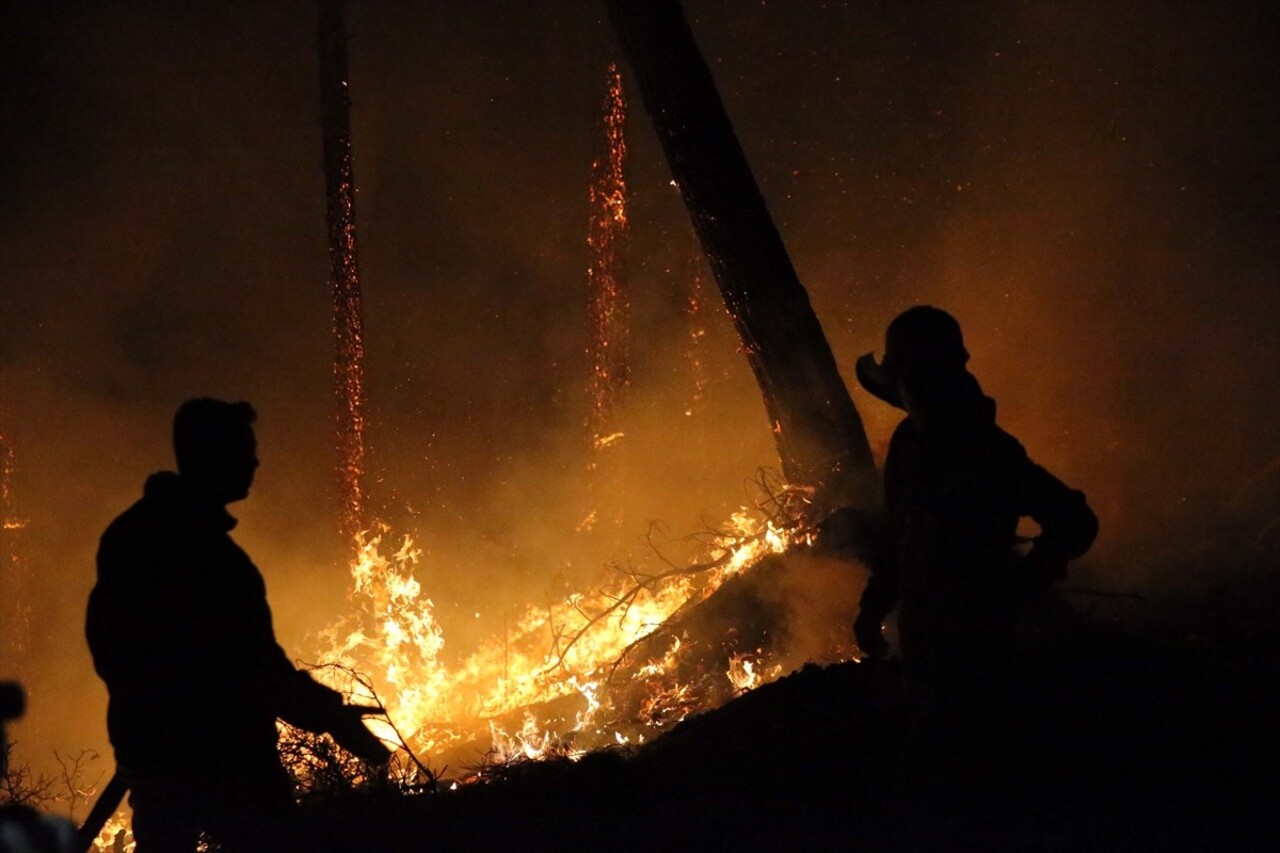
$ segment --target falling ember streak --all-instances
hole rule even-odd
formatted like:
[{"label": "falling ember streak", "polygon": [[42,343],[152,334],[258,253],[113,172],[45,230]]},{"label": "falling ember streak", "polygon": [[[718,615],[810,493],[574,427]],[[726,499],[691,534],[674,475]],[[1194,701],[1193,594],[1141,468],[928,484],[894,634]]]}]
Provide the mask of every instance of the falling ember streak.
[{"label": "falling ember streak", "polygon": [[702,257],[690,258],[689,269],[689,283],[685,303],[685,312],[688,324],[688,337],[685,355],[692,377],[692,387],[685,411],[686,416],[692,416],[703,402],[709,381],[707,370],[705,340],[707,334],[705,310],[705,296]]},{"label": "falling ember streak", "polygon": [[354,186],[350,124],[350,105],[345,31],[341,0],[319,0],[319,31],[322,123],[330,267],[329,282],[333,300],[334,322],[337,474],[340,492],[340,529],[345,541],[354,543],[356,534],[366,528],[363,485],[364,459],[363,319],[361,290],[357,259]]},{"label": "falling ember streak", "polygon": [[0,671],[11,675],[15,674],[27,648],[30,631],[29,576],[26,563],[22,558],[17,544],[18,534],[25,526],[25,521],[18,517],[12,491],[12,478],[15,467],[15,455],[10,438],[0,421],[0,544],[0,652]]},{"label": "falling ember streak", "polygon": [[587,242],[591,253],[591,262],[587,272],[588,318],[591,340],[588,352],[591,369],[588,387],[590,410],[587,420],[588,437],[596,452],[590,467],[594,470],[598,466],[599,451],[613,443],[610,439],[622,436],[617,417],[629,380],[628,355],[628,305],[623,289],[623,248],[627,232],[626,187],[623,170],[626,153],[625,129],[626,105],[620,73],[616,64],[610,64],[607,74],[608,86],[602,110],[603,150],[592,162],[592,181],[589,194],[590,214]]}]

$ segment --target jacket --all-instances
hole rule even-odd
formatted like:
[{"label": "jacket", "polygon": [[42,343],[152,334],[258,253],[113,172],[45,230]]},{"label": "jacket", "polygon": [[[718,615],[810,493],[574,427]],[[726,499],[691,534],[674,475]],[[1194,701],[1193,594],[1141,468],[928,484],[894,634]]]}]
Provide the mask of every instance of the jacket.
[{"label": "jacket", "polygon": [[342,697],[295,668],[275,639],[264,583],[257,567],[229,535],[236,522],[221,505],[203,502],[189,491],[176,473],[160,472],[148,478],[142,499],[119,516],[102,536],[97,557],[97,582],[89,598],[86,633],[94,664],[109,689],[108,731],[119,764],[138,774],[226,771],[255,763],[276,761],[276,717],[312,731],[323,731],[339,718]]},{"label": "jacket", "polygon": [[[897,605],[904,656],[926,644],[919,640],[953,641],[964,635],[998,632],[1011,623],[1016,605],[1026,594],[1061,577],[1067,561],[1085,553],[1097,535],[1098,523],[1081,492],[1073,490],[1029,458],[1021,443],[995,424],[995,403],[970,382],[951,391],[925,424],[910,416],[899,425],[891,440],[884,469],[885,539],[861,602],[862,616],[877,624]],[[1030,517],[1042,528],[1026,554],[1017,553],[1017,526],[1021,517]]]}]

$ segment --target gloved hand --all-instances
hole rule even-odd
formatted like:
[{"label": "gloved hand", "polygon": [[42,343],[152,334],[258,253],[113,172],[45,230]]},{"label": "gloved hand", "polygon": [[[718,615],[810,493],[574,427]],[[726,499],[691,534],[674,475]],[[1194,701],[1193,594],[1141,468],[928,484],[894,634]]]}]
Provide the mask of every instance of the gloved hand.
[{"label": "gloved hand", "polygon": [[328,730],[335,740],[341,747],[372,765],[379,766],[387,764],[390,759],[392,752],[381,739],[372,734],[364,723],[363,717],[368,714],[380,714],[385,712],[381,708],[355,705],[343,705]]},{"label": "gloved hand", "polygon": [[854,631],[855,639],[859,648],[867,659],[882,659],[889,656],[889,645],[882,633],[881,621],[870,617],[864,612],[860,612],[854,624]]}]

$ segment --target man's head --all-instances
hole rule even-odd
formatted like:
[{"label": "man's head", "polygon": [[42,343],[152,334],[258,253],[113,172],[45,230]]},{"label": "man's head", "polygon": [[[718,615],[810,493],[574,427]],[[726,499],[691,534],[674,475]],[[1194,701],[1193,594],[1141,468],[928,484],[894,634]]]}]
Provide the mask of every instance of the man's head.
[{"label": "man's head", "polygon": [[908,409],[908,399],[920,391],[963,376],[969,355],[965,348],[959,324],[951,314],[932,306],[922,305],[911,308],[897,316],[887,328],[884,358],[877,364],[871,352],[858,359],[855,369],[859,383],[872,394],[898,408]]},{"label": "man's head", "polygon": [[182,403],[174,417],[174,445],[179,474],[186,481],[223,503],[241,500],[247,497],[258,463],[256,455],[256,440],[252,426],[257,416],[251,405],[245,402],[230,403],[209,398],[198,398]]}]

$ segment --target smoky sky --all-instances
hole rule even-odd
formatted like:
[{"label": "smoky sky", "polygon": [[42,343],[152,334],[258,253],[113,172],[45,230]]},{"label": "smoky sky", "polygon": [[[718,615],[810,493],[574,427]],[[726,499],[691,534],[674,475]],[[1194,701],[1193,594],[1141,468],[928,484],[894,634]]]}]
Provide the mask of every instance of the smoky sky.
[{"label": "smoky sky", "polygon": [[[686,9],[759,183],[847,379],[856,356],[881,347],[884,326],[900,310],[923,301],[949,308],[963,323],[975,373],[1032,455],[1089,496],[1104,524],[1089,569],[1105,581],[1164,583],[1158,567],[1133,560],[1200,536],[1280,459],[1277,132],[1273,3],[915,3],[686,0]],[[0,30],[4,155],[0,163],[0,414],[15,454],[14,498],[27,526],[14,536],[34,579],[33,654],[25,663],[35,743],[103,744],[103,701],[80,630],[98,534],[138,494],[147,472],[169,466],[168,421],[180,401],[203,393],[256,404],[263,466],[236,535],[264,569],[281,636],[292,652],[342,604],[331,457],[331,345],[313,4],[302,2],[5,2]],[[708,391],[694,406],[686,303],[692,273],[706,273],[677,193],[629,76],[627,285],[632,315],[632,378],[615,478],[619,523],[584,539],[573,531],[588,509],[585,491],[587,189],[608,62],[622,60],[597,2],[377,3],[348,3],[358,237],[365,298],[370,493],[379,515],[424,543],[427,585],[460,646],[507,608],[555,593],[631,547],[649,519],[688,531],[743,502],[743,480],[776,461],[760,398],[723,311],[710,298],[702,351]],[[900,414],[852,389],[875,446],[881,450]]]}]

